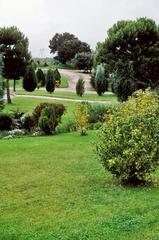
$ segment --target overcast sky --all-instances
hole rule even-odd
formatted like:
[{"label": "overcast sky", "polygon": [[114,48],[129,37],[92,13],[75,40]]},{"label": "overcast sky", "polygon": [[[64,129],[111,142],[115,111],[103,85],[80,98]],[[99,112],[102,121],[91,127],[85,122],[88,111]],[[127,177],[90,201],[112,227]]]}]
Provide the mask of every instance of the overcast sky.
[{"label": "overcast sky", "polygon": [[33,57],[43,57],[50,56],[48,47],[49,41],[54,35],[57,32],[61,33],[66,31],[74,34],[81,40],[90,44],[93,49],[94,49],[98,41],[103,41],[106,37],[107,31],[116,21],[124,19],[135,19],[139,17],[146,16],[152,18],[159,24],[159,0],[0,0],[0,26],[16,26],[29,38],[30,48]]}]

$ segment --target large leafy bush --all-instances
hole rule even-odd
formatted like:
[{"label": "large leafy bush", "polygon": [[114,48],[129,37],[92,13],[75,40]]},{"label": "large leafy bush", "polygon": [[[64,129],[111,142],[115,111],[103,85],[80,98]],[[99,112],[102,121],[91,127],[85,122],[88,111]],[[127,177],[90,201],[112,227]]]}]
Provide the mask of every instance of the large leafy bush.
[{"label": "large leafy bush", "polygon": [[157,96],[153,95],[147,90],[143,93],[140,89],[139,91],[135,93],[135,96],[130,98],[128,102],[121,104],[120,109],[109,116],[109,120],[103,125],[100,136],[100,140],[97,144],[97,152],[104,167],[122,181],[126,183],[132,184],[136,184],[143,183],[151,173],[155,170],[159,163],[159,101]]},{"label": "large leafy bush", "polygon": [[61,118],[66,109],[65,108],[63,104],[49,103],[39,103],[41,104],[37,105],[33,111],[33,118],[36,125],[38,125],[38,122],[41,115],[42,110],[47,107],[50,107],[54,109],[52,110],[55,110],[56,121],[58,124],[61,120]]}]

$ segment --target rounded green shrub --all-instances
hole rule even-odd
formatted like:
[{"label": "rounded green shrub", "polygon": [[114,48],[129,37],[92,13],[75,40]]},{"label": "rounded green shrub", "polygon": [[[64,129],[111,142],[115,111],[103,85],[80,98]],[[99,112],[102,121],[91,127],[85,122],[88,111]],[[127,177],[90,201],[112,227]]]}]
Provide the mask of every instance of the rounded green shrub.
[{"label": "rounded green shrub", "polygon": [[47,107],[42,110],[41,115],[39,119],[39,124],[38,124],[40,128],[42,131],[43,132],[47,135],[49,135],[54,134],[56,125],[56,119],[55,110],[51,107]]},{"label": "rounded green shrub", "polygon": [[37,105],[33,111],[33,118],[36,126],[37,124],[38,126],[38,122],[41,115],[42,110],[47,107],[49,107],[53,108],[54,111],[55,109],[56,123],[56,124],[60,122],[61,120],[61,118],[66,109],[65,110],[65,106],[63,104],[53,103],[39,103],[41,104]]},{"label": "rounded green shrub", "polygon": [[137,185],[146,181],[148,176],[155,170],[159,163],[159,100],[157,96],[151,94],[149,90],[142,92],[141,90],[136,92],[134,96],[129,99],[126,103],[121,104],[119,110],[110,115],[108,121],[104,123],[100,134],[100,138],[96,146],[97,152],[103,165],[105,169],[109,171],[117,177],[121,181],[128,184]]}]

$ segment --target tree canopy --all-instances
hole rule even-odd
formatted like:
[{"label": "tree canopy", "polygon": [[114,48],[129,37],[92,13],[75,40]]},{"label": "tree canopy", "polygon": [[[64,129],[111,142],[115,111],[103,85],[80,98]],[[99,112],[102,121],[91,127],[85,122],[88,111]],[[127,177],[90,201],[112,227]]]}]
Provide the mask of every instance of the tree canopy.
[{"label": "tree canopy", "polygon": [[24,76],[26,70],[27,64],[31,57],[29,52],[28,49],[28,44],[29,44],[28,40],[24,35],[17,27],[11,26],[13,27],[6,27],[0,28],[0,53],[3,53],[3,61],[4,65],[2,75],[3,73],[3,77],[7,79],[7,90],[8,102],[11,102],[9,88],[9,79],[17,80]]},{"label": "tree canopy", "polygon": [[91,52],[90,46],[86,43],[81,41],[74,35],[67,32],[61,34],[57,33],[54,36],[49,42],[49,47],[51,51],[50,52],[54,54],[57,54],[57,57],[60,62],[65,64],[68,61],[74,58],[75,55],[80,52]]},{"label": "tree canopy", "polygon": [[89,70],[91,71],[93,64],[93,58],[92,53],[84,52],[82,52],[75,55],[75,57],[74,62],[75,60],[75,65],[78,69],[87,71]]},{"label": "tree canopy", "polygon": [[[98,65],[100,63],[105,63],[107,71],[112,78],[113,89],[116,94],[120,100],[126,100],[128,96],[138,89],[144,89],[148,87],[154,88],[159,85],[159,28],[156,24],[152,19],[144,18],[140,18],[135,21],[120,21],[113,25],[113,27],[108,30],[108,36],[105,42],[97,44],[97,49],[95,57],[95,65]],[[127,88],[129,88],[127,93]]]}]

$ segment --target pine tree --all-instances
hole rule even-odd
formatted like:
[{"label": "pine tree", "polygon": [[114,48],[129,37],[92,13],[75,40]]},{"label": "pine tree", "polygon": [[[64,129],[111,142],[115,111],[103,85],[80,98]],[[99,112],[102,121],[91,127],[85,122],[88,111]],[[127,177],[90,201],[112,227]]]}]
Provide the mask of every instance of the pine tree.
[{"label": "pine tree", "polygon": [[[26,71],[26,68],[31,57],[28,48],[29,44],[28,40],[24,35],[22,32],[20,32],[18,28],[13,26],[14,27],[6,27],[0,28],[0,51],[3,55],[3,61],[4,65],[2,74],[5,79],[6,79],[7,97],[8,103],[11,103],[10,91],[9,84],[10,80],[19,80],[23,77]],[[14,91],[15,89],[15,81],[14,82]]]},{"label": "pine tree", "polygon": [[50,93],[54,92],[55,88],[55,75],[53,71],[54,70],[48,69],[46,79],[46,90]]},{"label": "pine tree", "polygon": [[44,87],[46,82],[45,80],[45,76],[43,72],[39,67],[36,73],[37,81],[38,89],[40,87]]},{"label": "pine tree", "polygon": [[34,69],[32,65],[29,65],[27,68],[26,72],[23,79],[23,87],[26,91],[31,92],[32,92],[36,89],[37,85],[37,81]]},{"label": "pine tree", "polygon": [[55,80],[60,80],[61,78],[61,76],[57,68],[54,70],[55,78]]}]

